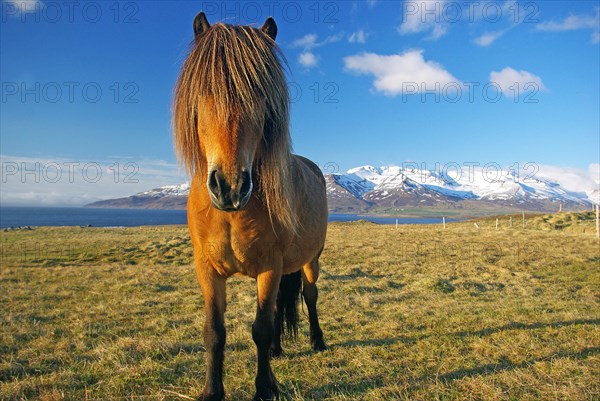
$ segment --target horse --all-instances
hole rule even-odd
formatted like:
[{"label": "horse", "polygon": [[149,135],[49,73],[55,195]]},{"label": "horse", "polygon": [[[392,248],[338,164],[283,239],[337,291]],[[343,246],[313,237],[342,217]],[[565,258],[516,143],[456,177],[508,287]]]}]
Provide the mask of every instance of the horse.
[{"label": "horse", "polygon": [[297,307],[301,291],[308,311],[311,346],[318,352],[326,349],[317,311],[319,259],[324,247],[328,217],[325,180],[320,169],[310,160],[292,153],[289,126],[289,96],[284,67],[285,59],[275,41],[278,26],[270,16],[260,28],[220,23],[210,24],[202,11],[193,21],[194,40],[179,73],[174,93],[173,124],[175,151],[192,179],[187,207],[188,227],[194,251],[195,270],[203,295],[205,311],[204,336],[206,351],[206,380],[199,401],[215,401],[224,399],[223,369],[226,334],[224,315],[226,307],[226,280],[235,274],[255,278],[257,285],[257,312],[252,327],[252,337],[257,349],[256,391],[253,401],[279,399],[278,384],[271,367],[271,358],[282,354],[281,340],[283,335],[296,336],[298,321]]}]

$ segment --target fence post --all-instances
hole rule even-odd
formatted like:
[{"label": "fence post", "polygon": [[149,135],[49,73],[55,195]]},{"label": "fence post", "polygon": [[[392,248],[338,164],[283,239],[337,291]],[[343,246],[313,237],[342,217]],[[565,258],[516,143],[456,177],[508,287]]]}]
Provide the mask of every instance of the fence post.
[{"label": "fence post", "polygon": [[596,238],[600,239],[600,204],[599,202],[596,206]]}]

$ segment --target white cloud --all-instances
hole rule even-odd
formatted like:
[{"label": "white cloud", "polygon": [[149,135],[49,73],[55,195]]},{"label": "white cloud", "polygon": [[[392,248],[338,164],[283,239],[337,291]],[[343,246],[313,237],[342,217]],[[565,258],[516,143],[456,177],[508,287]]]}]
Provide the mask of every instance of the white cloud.
[{"label": "white cloud", "polygon": [[600,8],[595,8],[595,15],[570,15],[562,20],[556,21],[555,20],[543,22],[536,25],[536,30],[548,32],[559,32],[590,29],[593,30],[591,37],[591,41],[596,44],[600,42]]},{"label": "white cloud", "polygon": [[595,16],[578,15],[571,15],[560,21],[553,21],[555,20],[540,23],[536,25],[536,30],[557,32],[584,29],[595,28],[597,29],[600,22],[600,9],[596,9],[596,13]]},{"label": "white cloud", "polygon": [[328,44],[338,42],[344,37],[344,33],[341,32],[337,34],[328,36],[323,40],[319,42],[317,34],[312,33],[295,40],[291,43],[291,47],[303,49],[298,58],[298,62],[306,69],[312,68],[318,65],[319,58],[317,54],[315,54],[314,49],[324,46]]},{"label": "white cloud", "polygon": [[340,41],[343,37],[345,33],[341,32],[334,35],[330,35],[326,37],[323,41],[318,42],[318,35],[313,33],[307,34],[301,38],[297,39],[292,42],[291,47],[298,48],[303,48],[304,50],[308,50],[324,46],[328,44]]},{"label": "white cloud", "polygon": [[3,12],[7,15],[19,16],[25,13],[34,13],[41,9],[45,4],[40,0],[3,0],[4,5],[3,8]]},{"label": "white cloud", "polygon": [[546,89],[540,77],[524,70],[518,71],[510,67],[507,67],[500,71],[492,71],[489,78],[490,82],[499,86],[502,90],[504,96],[510,97],[514,95],[517,89],[514,85],[518,85],[519,94],[520,93],[533,90],[541,91]]},{"label": "white cloud", "polygon": [[438,63],[424,60],[422,50],[411,50],[402,54],[392,55],[381,55],[373,53],[366,53],[345,57],[344,62],[346,70],[362,75],[373,75],[375,79],[373,85],[375,90],[390,96],[395,96],[408,90],[420,92],[424,89],[428,91],[439,89],[450,83],[461,85],[460,81],[455,78]]},{"label": "white cloud", "polygon": [[474,41],[476,44],[482,47],[486,47],[490,45],[500,37],[504,34],[504,31],[497,31],[495,32],[487,32],[476,38]]},{"label": "white cloud", "polygon": [[309,51],[304,51],[306,52],[301,53],[298,58],[298,61],[304,68],[309,69],[314,67],[318,65],[318,60],[317,56],[313,53]]},{"label": "white cloud", "polygon": [[475,39],[474,42],[478,45],[482,47],[486,47],[490,45],[505,34],[514,28],[518,26],[518,23],[514,23],[505,29],[498,31],[486,32]]},{"label": "white cloud", "polygon": [[0,203],[4,205],[61,206],[78,206],[99,200],[129,196],[133,194],[166,185],[182,183],[186,181],[186,177],[176,164],[158,160],[135,160],[123,157],[101,160],[31,157],[0,155],[0,170],[2,190],[0,194]]},{"label": "white cloud", "polygon": [[309,49],[315,47],[318,38],[317,34],[311,33],[313,34],[307,34],[304,36],[300,38],[293,41],[291,45],[293,47],[298,47],[306,49]]},{"label": "white cloud", "polygon": [[[508,26],[502,30],[490,31],[485,32],[472,41],[479,46],[484,47],[490,46],[492,44],[508,32],[517,27],[529,18],[531,18],[531,12],[527,6],[513,0],[505,0],[500,6],[500,11],[498,11],[501,20],[494,22],[494,25],[504,24]],[[480,20],[486,16],[488,12],[483,12],[478,8],[480,3],[473,3],[474,10],[469,10],[469,15],[473,14],[477,20]]]},{"label": "white cloud", "polygon": [[548,165],[539,165],[539,171],[534,175],[543,178],[549,179],[558,183],[565,189],[570,191],[577,192],[589,193],[594,190],[598,190],[600,183],[600,165],[593,163],[588,166],[588,171],[571,167],[563,167]]},{"label": "white cloud", "polygon": [[598,163],[593,163],[588,166],[588,171],[593,180],[599,185],[600,185],[600,164]]},{"label": "white cloud", "polygon": [[317,47],[320,47],[328,44],[337,42],[341,40],[344,36],[344,34],[345,33],[341,32],[340,33],[326,37],[322,42],[317,43]]},{"label": "white cloud", "polygon": [[367,40],[368,35],[363,29],[359,29],[358,31],[352,33],[348,38],[348,42],[353,43],[360,43],[362,44],[366,43],[366,38]]},{"label": "white cloud", "polygon": [[424,32],[430,32],[429,39],[437,39],[446,34],[448,28],[444,11],[445,3],[449,0],[421,0],[417,1],[407,1],[403,3],[402,10],[403,8],[402,22],[398,29],[399,33],[404,35],[409,34],[414,34]]}]

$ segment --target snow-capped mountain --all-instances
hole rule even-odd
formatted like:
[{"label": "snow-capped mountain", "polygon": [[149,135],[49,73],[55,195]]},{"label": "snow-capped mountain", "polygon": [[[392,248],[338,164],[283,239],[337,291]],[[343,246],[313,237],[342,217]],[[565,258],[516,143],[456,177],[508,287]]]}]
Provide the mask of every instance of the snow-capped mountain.
[{"label": "snow-capped mountain", "polygon": [[[587,193],[567,191],[556,182],[548,179],[519,176],[515,171],[489,171],[473,169],[466,171],[454,170],[446,172],[389,166],[383,167],[364,166],[353,168],[342,174],[325,174],[330,211],[350,213],[377,212],[388,211],[406,208],[433,208],[456,209],[498,208],[509,210],[554,211],[559,209],[560,205],[565,209],[584,209],[599,201],[600,195],[598,190],[592,190]],[[87,206],[102,207],[132,207],[185,209],[190,184],[185,184],[165,186],[124,198],[96,202]]]},{"label": "snow-capped mountain", "polygon": [[103,200],[86,205],[86,206],[91,207],[124,208],[170,209],[185,209],[187,205],[187,200],[189,193],[189,183],[175,185],[169,185],[142,192],[128,197],[122,198]]},{"label": "snow-capped mountain", "polygon": [[137,196],[159,197],[170,196],[189,196],[190,184],[185,182],[184,184],[174,185],[169,185],[153,189],[148,191],[142,192],[137,194]]},{"label": "snow-capped mountain", "polygon": [[[442,206],[449,207],[471,202],[463,201],[480,201],[477,203],[495,204],[505,207],[532,210],[557,210],[560,204],[565,208],[586,208],[591,206],[592,194],[570,192],[564,189],[556,182],[546,179],[528,177],[520,177],[515,171],[488,171],[472,169],[468,171],[453,170],[453,174],[436,171],[403,168],[398,166],[382,167],[364,166],[348,170],[345,174],[333,174],[328,181],[328,190],[331,206],[335,207],[337,199],[341,198],[344,189],[358,199],[366,201],[375,209],[389,209],[409,207]],[[348,206],[346,202],[339,206],[340,211]]]}]

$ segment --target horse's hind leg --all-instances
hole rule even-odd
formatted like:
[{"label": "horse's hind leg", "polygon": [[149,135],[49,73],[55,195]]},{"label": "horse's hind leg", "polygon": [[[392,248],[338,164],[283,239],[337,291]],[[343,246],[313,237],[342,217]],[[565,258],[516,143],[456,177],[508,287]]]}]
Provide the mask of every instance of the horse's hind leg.
[{"label": "horse's hind leg", "polygon": [[319,266],[318,257],[311,262],[305,265],[302,270],[303,284],[303,297],[307,307],[308,311],[310,327],[310,342],[314,350],[318,351],[322,351],[327,348],[323,338],[323,333],[320,327],[316,305],[318,297],[318,290],[316,285],[319,275]]}]

